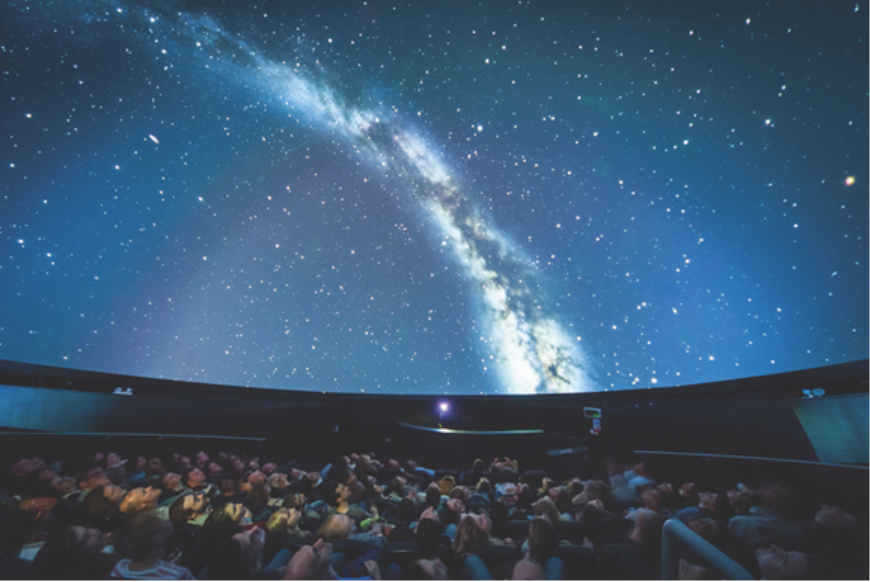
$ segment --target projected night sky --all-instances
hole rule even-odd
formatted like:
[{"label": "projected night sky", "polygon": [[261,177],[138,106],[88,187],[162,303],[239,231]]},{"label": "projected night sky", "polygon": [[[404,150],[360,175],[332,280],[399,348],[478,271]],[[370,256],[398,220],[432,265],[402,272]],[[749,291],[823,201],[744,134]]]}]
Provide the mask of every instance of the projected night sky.
[{"label": "projected night sky", "polygon": [[775,373],[868,357],[868,2],[516,2],[132,1],[55,2],[18,0],[0,6],[0,189],[0,358],[87,370],[266,388],[353,392],[465,394],[564,392],[680,385]]}]

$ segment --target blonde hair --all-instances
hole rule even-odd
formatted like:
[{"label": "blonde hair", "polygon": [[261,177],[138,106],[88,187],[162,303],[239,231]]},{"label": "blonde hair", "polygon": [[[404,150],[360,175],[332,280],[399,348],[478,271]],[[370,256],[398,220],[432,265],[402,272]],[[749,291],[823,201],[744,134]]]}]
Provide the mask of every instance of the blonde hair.
[{"label": "blonde hair", "polygon": [[271,535],[281,535],[287,532],[287,528],[289,519],[289,511],[284,508],[279,508],[268,519],[266,527],[267,533]]}]

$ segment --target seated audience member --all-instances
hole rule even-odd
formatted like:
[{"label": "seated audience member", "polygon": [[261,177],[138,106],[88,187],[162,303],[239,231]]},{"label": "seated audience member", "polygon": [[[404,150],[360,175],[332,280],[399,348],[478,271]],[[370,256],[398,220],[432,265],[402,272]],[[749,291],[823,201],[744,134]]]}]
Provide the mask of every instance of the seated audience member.
[{"label": "seated audience member", "polygon": [[836,571],[837,577],[848,579],[861,579],[867,577],[867,565],[868,529],[854,516],[835,506],[824,504],[821,510],[817,512],[812,523],[807,529],[802,548],[825,559]]},{"label": "seated audience member", "polygon": [[165,503],[172,503],[176,497],[186,492],[191,491],[182,482],[182,478],[180,474],[173,472],[168,472],[161,477],[159,483],[162,488],[162,492],[158,498],[158,502],[161,506]]},{"label": "seated audience member", "polygon": [[285,570],[284,575],[284,580],[336,580],[338,576],[332,567],[333,545],[320,539],[312,545],[302,547],[293,555]]},{"label": "seated audience member", "polygon": [[[646,488],[641,494],[641,499],[645,509],[652,511],[660,515],[665,519],[669,519],[672,515],[669,509],[664,504],[664,500],[665,496],[663,492],[657,488]],[[715,509],[715,496],[712,502]]]},{"label": "seated audience member", "polygon": [[291,553],[289,549],[283,549],[277,554],[270,564],[266,566],[262,565],[263,552],[265,548],[265,532],[257,527],[236,534],[219,545],[216,549],[207,567],[206,574],[207,579],[234,580],[279,580],[283,578],[285,569],[291,559]]},{"label": "seated audience member", "polygon": [[536,560],[543,563],[553,552],[560,544],[559,537],[553,524],[547,519],[539,517],[532,520],[529,525],[528,536],[521,548],[523,552],[530,552],[531,556]]},{"label": "seated audience member", "polygon": [[299,525],[302,515],[299,509],[290,509],[281,507],[277,509],[270,517],[266,526],[267,538],[278,540],[292,538],[303,540],[311,537],[311,533],[302,530]]},{"label": "seated audience member", "polygon": [[157,479],[161,478],[168,471],[163,467],[161,459],[158,457],[153,457],[147,461],[145,471],[147,475],[153,477]]},{"label": "seated audience member", "polygon": [[104,469],[99,466],[93,466],[81,475],[78,479],[78,483],[80,494],[77,501],[83,501],[87,494],[98,487],[112,485],[106,475]]},{"label": "seated audience member", "polygon": [[805,580],[821,580],[834,578],[830,565],[824,560],[817,556],[795,551],[785,551],[775,545],[771,545],[769,548],[756,550],[756,558],[764,579],[771,580],[786,580],[790,579]]},{"label": "seated audience member", "polygon": [[801,540],[803,529],[799,523],[788,518],[781,513],[782,507],[778,508],[780,512],[771,508],[778,505],[778,492],[771,491],[767,500],[762,496],[762,502],[771,501],[768,507],[754,505],[750,507],[747,515],[738,515],[728,520],[728,530],[736,541],[745,547],[756,548],[774,543],[795,544]]},{"label": "seated audience member", "polygon": [[132,514],[153,512],[158,509],[158,505],[157,500],[161,492],[160,489],[149,487],[140,487],[128,491],[121,500],[119,504],[120,511],[125,514]]},{"label": "seated audience member", "polygon": [[252,513],[252,520],[255,522],[266,522],[272,514],[269,504],[271,493],[271,488],[263,481],[259,481],[251,485],[251,487],[247,492],[245,504]]},{"label": "seated audience member", "polygon": [[274,498],[282,498],[291,493],[290,484],[287,474],[283,473],[276,473],[274,472],[268,476],[266,482],[271,489],[271,496]]},{"label": "seated audience member", "polygon": [[633,488],[640,493],[642,489],[649,487],[655,487],[656,481],[649,475],[647,468],[646,463],[641,461],[633,464],[630,469],[623,473],[629,487]]},{"label": "seated audience member", "polygon": [[606,468],[609,476],[610,492],[611,498],[618,508],[628,507],[630,505],[637,504],[640,500],[639,496],[636,489],[629,485],[628,481],[624,474],[623,466],[613,458],[608,458],[606,462]]},{"label": "seated audience member", "polygon": [[115,533],[114,540],[115,549],[120,559],[111,572],[111,578],[132,579],[191,580],[195,579],[187,568],[162,560],[164,545],[172,533],[172,523],[150,515],[140,514],[131,517],[121,525]]},{"label": "seated audience member", "polygon": [[132,465],[133,466],[128,467],[128,480],[131,487],[140,486],[142,482],[146,479],[147,475],[145,471],[147,463],[147,459],[142,456],[138,456]]},{"label": "seated audience member", "polygon": [[209,456],[205,451],[199,450],[194,456],[193,465],[203,471],[205,472],[210,460]]},{"label": "seated audience member", "polygon": [[350,539],[364,542],[384,552],[387,547],[387,541],[383,534],[383,524],[379,523],[374,524],[370,532],[355,532],[354,523],[353,519],[349,516],[340,514],[328,514],[318,530],[318,536],[326,542],[334,543],[346,539]]},{"label": "seated audience member", "polygon": [[216,493],[214,486],[207,482],[205,475],[202,470],[196,467],[188,468],[183,474],[183,482],[185,486],[195,492],[198,491],[206,490],[207,494],[216,495]]},{"label": "seated audience member", "polygon": [[698,494],[698,505],[694,507],[687,507],[677,511],[674,516],[687,524],[698,519],[705,518],[716,519],[717,515],[717,505],[719,497],[718,493],[702,492]]},{"label": "seated audience member", "polygon": [[334,494],[329,500],[331,504],[328,510],[329,513],[333,513],[351,516],[358,523],[371,517],[376,517],[376,508],[373,508],[375,512],[374,516],[368,512],[360,505],[351,503],[350,499],[351,495],[350,489],[346,484],[338,483],[335,488]]},{"label": "seated audience member", "polygon": [[116,561],[115,557],[100,552],[106,545],[106,536],[97,529],[90,529],[79,526],[64,526],[55,529],[49,536],[46,542],[36,555],[30,570],[31,577],[35,579],[93,579],[104,578],[110,566]]},{"label": "seated audience member", "polygon": [[100,529],[104,534],[112,531],[121,520],[121,513],[119,507],[121,500],[125,497],[127,492],[122,488],[110,485],[95,488],[89,492],[82,503],[81,512],[81,522],[84,527]]},{"label": "seated audience member", "polygon": [[223,474],[223,470],[222,466],[217,463],[212,461],[213,462],[208,463],[207,468],[205,469],[207,481],[213,484],[218,485]]},{"label": "seated audience member", "polygon": [[544,517],[550,521],[555,527],[555,524],[566,519],[559,511],[555,503],[550,497],[543,497],[536,502],[534,506],[535,508],[534,517]]},{"label": "seated audience member", "polygon": [[122,459],[117,453],[109,453],[105,459],[105,472],[107,477],[111,483],[124,489],[128,489],[130,486],[126,469],[127,459]]},{"label": "seated audience member", "polygon": [[474,553],[492,544],[497,545],[514,545],[512,540],[508,538],[504,540],[491,537],[490,533],[491,529],[491,520],[484,514],[477,515],[471,514],[465,514],[456,530],[453,546],[454,552],[459,556],[466,556]]},{"label": "seated audience member", "polygon": [[210,500],[204,493],[200,492],[178,496],[175,500],[169,507],[168,515],[171,522],[177,527],[188,525],[193,526],[203,526],[210,514]]}]

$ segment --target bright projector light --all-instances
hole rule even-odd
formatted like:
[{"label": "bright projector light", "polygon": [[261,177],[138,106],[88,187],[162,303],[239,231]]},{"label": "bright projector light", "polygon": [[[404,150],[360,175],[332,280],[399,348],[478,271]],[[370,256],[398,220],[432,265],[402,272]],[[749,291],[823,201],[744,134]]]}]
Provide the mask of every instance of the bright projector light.
[{"label": "bright projector light", "polygon": [[441,402],[438,406],[439,406],[439,410],[443,413],[446,413],[449,409],[449,404],[445,402]]}]

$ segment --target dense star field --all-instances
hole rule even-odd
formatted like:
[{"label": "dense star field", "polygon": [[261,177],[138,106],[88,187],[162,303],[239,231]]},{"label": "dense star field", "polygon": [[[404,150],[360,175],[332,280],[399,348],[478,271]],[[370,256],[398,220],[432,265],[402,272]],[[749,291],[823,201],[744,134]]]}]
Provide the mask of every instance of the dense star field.
[{"label": "dense star field", "polygon": [[775,373],[868,357],[868,2],[482,2],[106,1],[59,2],[15,0],[0,6],[0,359],[136,375],[268,388],[379,393],[453,394],[563,392],[681,385]]}]

